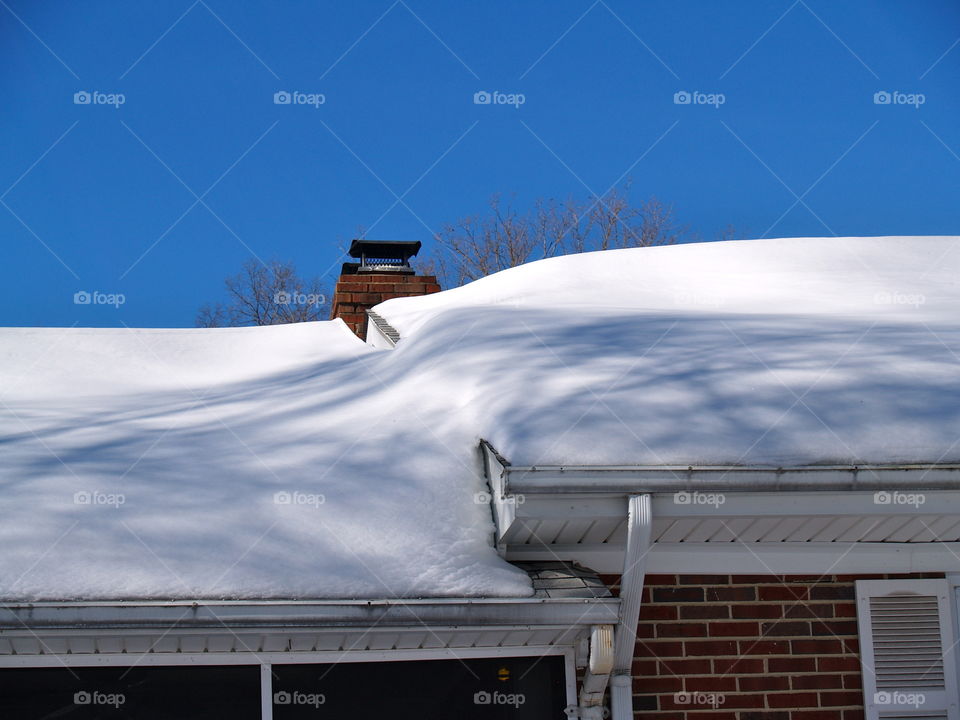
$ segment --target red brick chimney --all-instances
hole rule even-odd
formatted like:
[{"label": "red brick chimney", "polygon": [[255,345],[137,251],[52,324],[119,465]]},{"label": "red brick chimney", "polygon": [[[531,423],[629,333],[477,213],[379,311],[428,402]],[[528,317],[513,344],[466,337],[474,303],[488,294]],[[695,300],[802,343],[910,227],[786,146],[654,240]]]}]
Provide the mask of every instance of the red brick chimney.
[{"label": "red brick chimney", "polygon": [[408,260],[417,254],[422,246],[420,242],[354,240],[351,244],[349,254],[360,261],[344,263],[332,300],[331,319],[340,318],[362,339],[366,339],[367,319],[367,310],[384,301],[393,298],[425,295],[437,292],[441,289],[435,276],[416,275]]}]

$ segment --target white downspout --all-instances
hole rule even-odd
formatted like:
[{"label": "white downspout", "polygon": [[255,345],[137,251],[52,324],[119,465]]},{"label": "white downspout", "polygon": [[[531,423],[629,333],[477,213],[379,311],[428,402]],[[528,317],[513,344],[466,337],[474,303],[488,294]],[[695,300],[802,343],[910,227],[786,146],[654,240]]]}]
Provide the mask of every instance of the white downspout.
[{"label": "white downspout", "polygon": [[611,674],[614,669],[614,629],[612,625],[598,625],[591,628],[589,662],[587,671],[584,675],[580,693],[578,717],[582,720],[603,720],[605,709],[603,705],[605,691]]},{"label": "white downspout", "polygon": [[631,671],[645,575],[646,557],[651,545],[652,517],[650,494],[629,496],[627,538],[620,589],[621,609],[614,640],[614,669],[610,684],[612,720],[633,720],[633,695]]}]

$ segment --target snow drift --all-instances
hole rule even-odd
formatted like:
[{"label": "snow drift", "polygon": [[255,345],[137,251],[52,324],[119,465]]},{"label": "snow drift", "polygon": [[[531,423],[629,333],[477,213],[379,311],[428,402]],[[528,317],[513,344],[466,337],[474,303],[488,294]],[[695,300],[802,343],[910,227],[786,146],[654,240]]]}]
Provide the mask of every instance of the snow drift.
[{"label": "snow drift", "polygon": [[404,337],[393,351],[374,351],[351,335],[341,321],[261,328],[194,330],[1,329],[0,345],[0,599],[146,598],[318,598],[522,596],[531,594],[528,577],[499,558],[490,544],[491,511],[474,497],[484,486],[475,447],[482,436],[516,464],[710,464],[924,463],[960,461],[960,237],[812,238],[700,244],[591,253],[532,263],[438,295],[386,301],[377,309]]}]

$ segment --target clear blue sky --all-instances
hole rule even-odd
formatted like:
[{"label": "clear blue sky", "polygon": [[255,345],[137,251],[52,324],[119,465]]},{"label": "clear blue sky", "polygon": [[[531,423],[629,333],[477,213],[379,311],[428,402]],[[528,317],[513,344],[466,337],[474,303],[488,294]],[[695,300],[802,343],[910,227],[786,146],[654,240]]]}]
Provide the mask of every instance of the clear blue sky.
[{"label": "clear blue sky", "polygon": [[[377,239],[416,239],[430,245],[431,229],[482,209],[493,192],[514,193],[521,207],[535,198],[601,193],[625,175],[633,178],[636,199],[656,194],[707,239],[730,223],[741,236],[960,234],[960,6],[953,0],[864,2],[815,0],[623,2],[619,0],[469,3],[414,0],[371,2],[273,2],[235,1],[101,2],[2,0],[0,4],[0,239],[0,325],[191,326],[199,304],[220,297],[223,279],[251,255],[293,260],[304,274],[326,273],[331,284],[340,266],[340,248],[363,226]],[[122,307],[75,305],[74,292],[123,293]],[[524,94],[523,106],[473,103],[478,91]],[[273,103],[277,91],[323,94],[323,105]],[[723,94],[723,105],[674,103],[675,92]],[[75,92],[103,93],[88,104],[74,104]],[[891,104],[875,104],[875,92],[896,92]],[[923,105],[906,104],[920,93]],[[119,92],[123,105],[108,104]]]}]

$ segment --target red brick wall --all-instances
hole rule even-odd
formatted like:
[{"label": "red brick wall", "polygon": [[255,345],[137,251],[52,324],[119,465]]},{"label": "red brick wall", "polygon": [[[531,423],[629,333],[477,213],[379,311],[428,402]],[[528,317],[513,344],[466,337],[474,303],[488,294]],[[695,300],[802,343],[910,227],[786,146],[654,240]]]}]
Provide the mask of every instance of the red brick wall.
[{"label": "red brick wall", "polygon": [[[905,576],[798,576],[650,575],[646,578],[633,667],[635,717],[640,720],[860,720],[864,718],[854,584],[855,579],[894,577],[943,577],[939,574]],[[619,577],[604,578],[616,593]]]},{"label": "red brick wall", "polygon": [[388,299],[399,297],[418,296],[439,292],[441,288],[434,276],[413,275],[398,273],[358,273],[342,275],[336,285],[331,307],[331,319],[340,317],[361,339],[365,338],[367,318],[366,310]]}]

